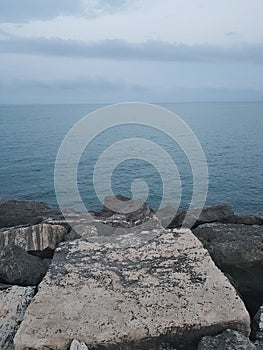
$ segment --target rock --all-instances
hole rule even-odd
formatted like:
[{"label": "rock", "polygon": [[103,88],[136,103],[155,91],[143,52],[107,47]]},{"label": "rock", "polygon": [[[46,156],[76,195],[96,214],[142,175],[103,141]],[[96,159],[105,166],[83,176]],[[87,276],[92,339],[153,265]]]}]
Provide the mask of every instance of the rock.
[{"label": "rock", "polygon": [[0,283],[0,291],[7,289],[11,287],[12,287],[12,285]]},{"label": "rock", "polygon": [[31,286],[39,284],[42,279],[46,273],[48,268],[48,264],[39,258],[35,256],[29,254],[23,249],[14,245],[7,245],[0,253],[0,281],[5,283],[22,286]]},{"label": "rock", "polygon": [[65,350],[69,348],[73,339],[80,339],[90,348],[133,350],[144,349],[195,349],[202,336],[221,332],[230,327],[248,334],[250,330],[250,319],[243,303],[228,280],[218,269],[198,239],[188,230],[169,232],[158,229],[123,235],[93,237],[88,240],[79,239],[74,241],[61,243],[56,250],[48,272],[39,286],[39,290],[27,311],[22,324],[15,338],[16,350],[36,349]]},{"label": "rock", "polygon": [[43,224],[34,225],[33,226],[4,229],[0,229],[0,251],[4,249],[4,247],[10,244],[16,245],[33,254],[39,256],[48,258],[53,256],[53,252],[58,245],[64,238],[67,231],[65,227],[59,225]]},{"label": "rock", "polygon": [[262,305],[254,317],[252,323],[252,335],[253,339],[258,340],[263,346],[263,305]]},{"label": "rock", "polygon": [[[148,219],[152,214],[151,210],[143,200],[139,199],[132,199],[125,197],[121,195],[114,196],[105,196],[102,212],[98,215],[105,216],[108,218],[116,214],[120,214],[123,219],[122,221],[126,221],[133,225],[137,225],[142,223]],[[115,217],[115,222],[121,221],[121,217]]]},{"label": "rock", "polygon": [[0,350],[14,350],[13,338],[23,318],[25,311],[32,299],[34,295],[35,291],[35,287],[22,287],[14,286],[12,287],[0,292]]},{"label": "rock", "polygon": [[255,214],[256,215],[233,215],[227,216],[220,221],[223,223],[230,223],[236,224],[255,225],[262,225],[263,223],[263,217],[260,216]]},{"label": "rock", "polygon": [[115,214],[110,217],[103,220],[102,221],[103,223],[107,225],[111,225],[113,227],[130,228],[128,227],[134,226],[131,222],[127,221],[127,219],[125,215],[123,214]]},{"label": "rock", "polygon": [[232,224],[213,223],[201,225],[192,231],[201,241],[208,250],[216,264],[223,272],[231,275],[250,312],[252,318],[257,311],[262,302],[263,298],[263,226],[252,226]]},{"label": "rock", "polygon": [[20,201],[16,200],[0,199],[0,228],[20,225],[33,224],[38,224],[43,220],[43,216],[49,215],[53,210],[46,203],[30,201]]},{"label": "rock", "polygon": [[[183,211],[179,212],[168,226],[170,228],[174,228],[183,226],[193,228],[205,223],[217,222],[221,222],[226,217],[234,215],[233,209],[227,205],[223,204],[205,208],[202,209],[201,214],[199,209],[191,209],[187,211]],[[190,215],[188,220],[184,222],[186,214],[187,213]]]},{"label": "rock", "polygon": [[54,225],[61,225],[69,229],[77,225],[86,225],[91,223],[95,221],[95,217],[89,212],[77,212],[73,210],[68,209],[63,211],[63,213],[53,214],[51,216],[47,217],[43,220],[43,223],[46,223]]},{"label": "rock", "polygon": [[202,339],[198,346],[198,350],[256,350],[256,349],[255,345],[250,342],[250,340],[241,333],[233,330],[227,329],[227,330],[220,334],[216,336],[207,336]]},{"label": "rock", "polygon": [[73,340],[70,347],[70,350],[88,350],[88,347],[82,342],[80,343],[79,341],[75,340]]},{"label": "rock", "polygon": [[178,208],[173,205],[169,205],[160,209],[156,212],[155,212],[154,216],[159,219],[161,223],[164,228],[168,228],[169,226],[173,221],[178,213]]}]

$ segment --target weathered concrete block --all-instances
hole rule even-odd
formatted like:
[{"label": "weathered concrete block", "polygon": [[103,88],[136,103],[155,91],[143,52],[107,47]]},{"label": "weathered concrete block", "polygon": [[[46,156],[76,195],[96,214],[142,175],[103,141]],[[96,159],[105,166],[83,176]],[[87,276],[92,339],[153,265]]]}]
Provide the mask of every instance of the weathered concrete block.
[{"label": "weathered concrete block", "polygon": [[67,350],[74,338],[85,343],[89,349],[119,349],[124,350],[172,348],[189,350],[195,347],[202,336],[215,334],[231,327],[248,335],[250,319],[243,303],[226,277],[219,271],[199,240],[188,230],[166,232],[155,230],[110,237],[99,237],[62,243],[56,250],[52,263],[46,276],[40,285],[38,293],[28,309],[23,322],[15,338],[16,350],[37,349]]}]

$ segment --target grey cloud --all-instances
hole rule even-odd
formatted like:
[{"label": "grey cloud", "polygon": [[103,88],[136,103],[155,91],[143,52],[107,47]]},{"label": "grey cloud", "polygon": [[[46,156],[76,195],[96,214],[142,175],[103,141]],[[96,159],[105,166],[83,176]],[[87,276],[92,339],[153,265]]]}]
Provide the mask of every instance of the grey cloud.
[{"label": "grey cloud", "polygon": [[169,102],[212,101],[255,100],[262,100],[263,94],[262,90],[235,87],[231,88],[224,86],[219,87],[213,86],[199,86],[194,88],[185,86],[166,87],[146,86],[135,84],[122,80],[110,80],[97,76],[71,80],[69,79],[44,81],[31,79],[27,80],[16,80],[0,81],[0,103],[97,103],[110,103],[128,101],[141,101],[165,103]]},{"label": "grey cloud", "polygon": [[99,76],[95,77],[78,79],[69,79],[51,80],[47,81],[30,79],[24,80],[15,79],[6,81],[0,81],[0,103],[85,103],[96,103],[105,102],[110,103],[113,101],[119,101],[127,99],[132,99],[137,100],[147,95],[147,88],[138,84],[131,83],[124,80],[115,80],[105,79]]},{"label": "grey cloud", "polygon": [[32,55],[53,56],[73,57],[84,58],[98,58],[120,60],[137,60],[177,62],[241,62],[263,64],[263,43],[253,44],[241,44],[226,48],[226,47],[213,46],[208,44],[192,45],[193,46],[177,43],[170,43],[159,41],[148,41],[141,43],[130,43],[120,40],[106,40],[95,42],[86,42],[71,40],[36,38],[38,39],[17,37],[11,37],[1,41],[0,52],[5,53],[28,54]]}]

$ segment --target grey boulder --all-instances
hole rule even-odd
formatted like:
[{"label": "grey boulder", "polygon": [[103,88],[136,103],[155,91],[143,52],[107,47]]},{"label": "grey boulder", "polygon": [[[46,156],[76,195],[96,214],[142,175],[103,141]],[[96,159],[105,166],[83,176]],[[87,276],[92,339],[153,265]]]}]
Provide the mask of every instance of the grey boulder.
[{"label": "grey boulder", "polygon": [[51,212],[53,212],[52,208],[46,203],[30,201],[24,201],[4,199],[0,199],[0,228],[20,225],[31,224],[37,224],[41,222],[46,215],[50,215]]},{"label": "grey boulder", "polygon": [[204,246],[209,252],[218,267],[225,273],[232,277],[234,284],[244,299],[252,316],[256,313],[263,300],[263,227],[255,225],[251,226],[236,224],[211,223],[202,225],[193,230],[194,234],[200,239]]},{"label": "grey boulder", "polygon": [[[170,228],[174,228],[184,226],[182,227],[192,228],[196,227],[204,223],[219,222],[223,221],[227,217],[234,215],[232,208],[225,204],[221,204],[223,205],[219,205],[203,208],[200,213],[200,209],[191,209],[187,211],[182,211],[177,214],[167,227]],[[186,219],[186,213],[189,216]]]},{"label": "grey boulder", "polygon": [[45,275],[48,268],[48,263],[35,256],[29,254],[23,249],[14,245],[7,245],[0,253],[0,281],[3,283],[22,286],[33,286],[39,284],[42,279]]},{"label": "grey boulder", "polygon": [[202,339],[198,346],[198,350],[256,350],[256,348],[254,344],[243,334],[234,330],[229,329],[216,336],[207,336]]},{"label": "grey boulder", "polygon": [[263,347],[263,305],[262,305],[254,317],[252,323],[252,334],[253,338],[262,344]]},{"label": "grey boulder", "polygon": [[140,224],[147,220],[152,214],[151,210],[143,200],[139,199],[131,199],[121,195],[116,195],[114,196],[106,196],[104,200],[104,204],[102,210],[102,211],[99,215],[107,218],[111,217],[116,214],[121,215],[121,217],[115,217],[115,222],[120,221],[127,222],[132,225]]}]

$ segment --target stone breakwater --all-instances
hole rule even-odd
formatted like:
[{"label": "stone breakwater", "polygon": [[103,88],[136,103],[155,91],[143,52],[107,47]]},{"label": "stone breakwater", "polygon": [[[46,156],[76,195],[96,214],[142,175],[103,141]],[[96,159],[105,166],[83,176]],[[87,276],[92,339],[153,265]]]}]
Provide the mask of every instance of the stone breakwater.
[{"label": "stone breakwater", "polygon": [[166,207],[155,213],[141,200],[131,201],[122,196],[106,197],[102,211],[98,213],[81,213],[68,210],[66,221],[63,215],[43,203],[8,200],[0,200],[0,350],[58,350],[81,349],[152,350],[259,349],[263,349],[263,307],[259,307],[263,302],[263,218],[260,214],[236,216],[230,207],[223,205],[205,208],[198,218],[195,209],[189,215],[196,220],[191,229],[182,227],[187,212],[180,212],[170,219],[176,208]]}]

